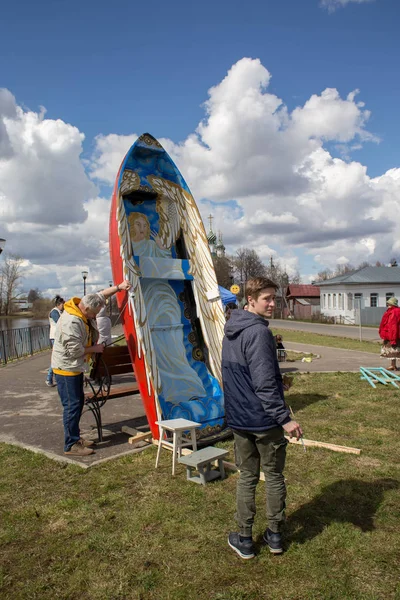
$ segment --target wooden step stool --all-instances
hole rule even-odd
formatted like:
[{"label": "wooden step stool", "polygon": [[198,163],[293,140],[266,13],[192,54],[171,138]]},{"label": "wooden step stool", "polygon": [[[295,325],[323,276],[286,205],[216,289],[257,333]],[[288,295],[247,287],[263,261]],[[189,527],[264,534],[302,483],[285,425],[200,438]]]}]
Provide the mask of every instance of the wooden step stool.
[{"label": "wooden step stool", "polygon": [[[161,421],[156,421],[156,423],[159,427],[159,442],[155,466],[157,469],[162,446],[172,449],[173,454],[172,461],[172,475],[175,475],[176,463],[176,458],[181,456],[181,449],[188,446],[192,446],[193,450],[197,451],[196,434],[196,428],[200,427],[201,423],[196,422],[181,418],[180,418]],[[190,431],[191,441],[182,441],[182,434],[186,431]],[[172,432],[172,442],[164,439],[165,431]]]},{"label": "wooden step stool", "polygon": [[[208,482],[218,478],[225,479],[225,472],[223,462],[223,458],[229,454],[229,451],[210,446],[200,450],[179,458],[179,462],[187,466],[187,480],[204,485]],[[211,463],[218,460],[218,469],[211,469]],[[193,470],[197,469],[199,475],[193,475]]]}]

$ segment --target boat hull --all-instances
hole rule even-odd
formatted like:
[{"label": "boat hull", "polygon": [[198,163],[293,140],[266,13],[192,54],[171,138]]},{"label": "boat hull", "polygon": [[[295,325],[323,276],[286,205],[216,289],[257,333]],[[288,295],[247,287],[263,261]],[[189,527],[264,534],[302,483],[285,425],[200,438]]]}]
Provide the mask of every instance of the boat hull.
[{"label": "boat hull", "polygon": [[226,430],[221,381],[220,358],[224,321],[224,315],[206,235],[197,206],[183,177],[162,146],[148,134],[143,134],[126,154],[116,179],[112,200],[110,220],[110,252],[114,282],[129,278],[133,291],[116,294],[125,336],[149,425],[155,439],[159,436],[156,420],[182,417],[200,422],[199,439],[217,436]]}]

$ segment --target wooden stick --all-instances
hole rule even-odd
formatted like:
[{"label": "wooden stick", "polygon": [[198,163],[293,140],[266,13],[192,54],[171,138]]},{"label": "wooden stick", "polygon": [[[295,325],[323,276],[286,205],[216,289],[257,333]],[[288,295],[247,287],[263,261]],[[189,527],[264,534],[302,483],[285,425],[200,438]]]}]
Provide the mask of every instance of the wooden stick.
[{"label": "wooden stick", "polygon": [[[307,446],[320,447],[328,449],[333,451],[353,454],[360,455],[361,453],[361,449],[333,444],[311,440],[305,439],[303,438],[304,445]],[[297,440],[296,438],[290,438],[286,436],[289,442],[298,445],[302,444],[301,440]]]},{"label": "wooden stick", "polygon": [[129,438],[128,441],[129,444],[134,444],[141,441],[146,441],[150,442],[152,437],[152,433],[150,432],[143,432],[145,433],[140,433],[135,435],[135,436]]}]

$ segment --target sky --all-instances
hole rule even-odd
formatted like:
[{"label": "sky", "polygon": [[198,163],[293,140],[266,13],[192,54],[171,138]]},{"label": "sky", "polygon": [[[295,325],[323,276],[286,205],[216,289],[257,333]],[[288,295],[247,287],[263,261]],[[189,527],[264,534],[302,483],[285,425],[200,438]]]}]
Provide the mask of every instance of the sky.
[{"label": "sky", "polygon": [[108,226],[111,191],[122,158],[140,133],[148,132],[159,139],[180,168],[196,200],[208,230],[207,214],[214,214],[214,230],[221,230],[228,253],[233,254],[240,246],[255,249],[263,260],[278,259],[290,274],[299,271],[305,284],[314,279],[318,271],[340,264],[383,261],[400,256],[400,131],[399,35],[400,1],[388,0],[260,0],[190,3],[179,0],[148,3],[62,0],[22,1],[3,6],[0,24],[0,237],[7,239],[6,251],[23,257],[23,290],[39,287],[45,295],[81,295],[83,270],[88,270],[88,290],[108,286],[111,276],[108,246]]}]

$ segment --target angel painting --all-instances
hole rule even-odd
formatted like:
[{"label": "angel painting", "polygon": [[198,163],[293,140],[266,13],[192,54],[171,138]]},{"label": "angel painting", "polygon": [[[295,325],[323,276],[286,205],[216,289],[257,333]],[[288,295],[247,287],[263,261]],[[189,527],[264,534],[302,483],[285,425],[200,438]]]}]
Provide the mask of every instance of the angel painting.
[{"label": "angel painting", "polygon": [[171,251],[165,248],[164,247],[158,234],[153,230],[151,230],[149,219],[144,213],[138,212],[134,212],[129,215],[128,219],[130,228],[133,253],[136,256],[150,256],[164,258],[169,258],[172,256]]},{"label": "angel painting", "polygon": [[[170,408],[184,401],[207,397],[207,393],[199,376],[188,361],[184,341],[183,324],[181,318],[181,309],[175,292],[167,279],[153,278],[142,278],[141,287],[153,343],[156,354],[156,360],[162,384],[162,395]],[[151,230],[148,218],[144,213],[132,212],[128,218],[133,252],[134,256],[142,256],[172,259],[171,250],[164,247],[158,234],[155,230]],[[182,273],[180,261],[176,259],[176,269]],[[168,269],[169,277],[174,278],[169,265]]]}]

